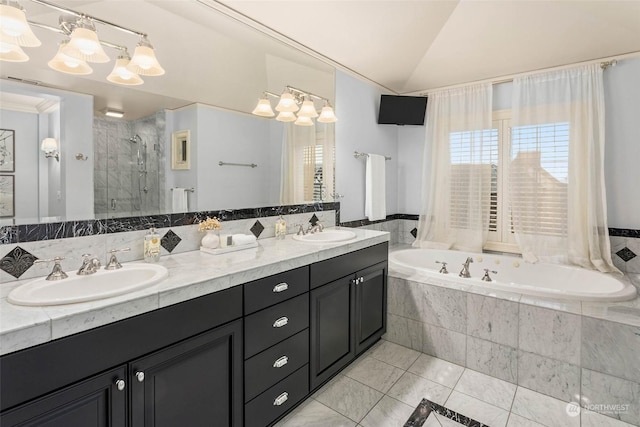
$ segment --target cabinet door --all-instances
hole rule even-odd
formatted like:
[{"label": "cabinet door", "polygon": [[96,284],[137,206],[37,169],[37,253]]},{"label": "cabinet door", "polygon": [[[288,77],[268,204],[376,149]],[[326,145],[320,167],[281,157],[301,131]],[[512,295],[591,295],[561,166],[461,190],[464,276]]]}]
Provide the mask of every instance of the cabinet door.
[{"label": "cabinet door", "polygon": [[[125,374],[126,370],[123,366],[78,383],[8,411],[0,415],[0,424],[4,427],[18,426],[61,427],[126,427],[126,420],[127,384]],[[116,381],[122,381],[119,388]]]},{"label": "cabinet door", "polygon": [[242,321],[238,320],[194,337],[130,363],[131,387],[131,418],[133,427],[144,426],[160,427],[165,426],[242,426],[243,395],[242,390]]},{"label": "cabinet door", "polygon": [[356,274],[356,278],[354,282],[355,292],[355,328],[356,354],[359,354],[370,346],[382,336],[386,331],[386,312],[387,290],[387,263],[381,263],[361,271]]},{"label": "cabinet door", "polygon": [[352,331],[354,304],[352,281],[352,276],[329,283],[313,290],[310,295],[311,322],[310,326],[311,340],[310,344],[311,350],[310,365],[311,369],[310,380],[311,389],[314,389],[329,378],[352,360],[355,355],[355,349]]}]

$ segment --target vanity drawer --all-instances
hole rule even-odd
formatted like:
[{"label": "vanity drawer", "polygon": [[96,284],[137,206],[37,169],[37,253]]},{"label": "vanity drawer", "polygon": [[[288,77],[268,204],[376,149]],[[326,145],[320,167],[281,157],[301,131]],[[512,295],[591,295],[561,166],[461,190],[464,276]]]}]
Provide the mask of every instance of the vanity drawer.
[{"label": "vanity drawer", "polygon": [[299,296],[245,317],[245,359],[246,359],[297,333],[309,327],[309,295],[306,293]]},{"label": "vanity drawer", "polygon": [[245,362],[245,402],[248,402],[267,389],[309,362],[309,330],[306,329],[301,332],[270,348],[256,355]]},{"label": "vanity drawer", "polygon": [[301,368],[245,405],[245,427],[264,427],[286,412],[301,400],[306,397],[309,391],[308,377],[308,364]]},{"label": "vanity drawer", "polygon": [[299,295],[309,290],[309,268],[307,266],[288,271],[248,283],[244,285],[244,307],[245,315],[249,314]]}]

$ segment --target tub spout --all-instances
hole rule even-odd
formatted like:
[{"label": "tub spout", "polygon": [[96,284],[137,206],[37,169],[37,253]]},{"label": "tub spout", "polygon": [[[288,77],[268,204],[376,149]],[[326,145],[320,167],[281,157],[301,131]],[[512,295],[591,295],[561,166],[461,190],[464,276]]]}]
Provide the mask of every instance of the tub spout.
[{"label": "tub spout", "polygon": [[470,278],[471,276],[470,272],[469,271],[469,263],[473,263],[473,259],[469,256],[463,264],[463,267],[459,274],[460,277],[466,278]]}]

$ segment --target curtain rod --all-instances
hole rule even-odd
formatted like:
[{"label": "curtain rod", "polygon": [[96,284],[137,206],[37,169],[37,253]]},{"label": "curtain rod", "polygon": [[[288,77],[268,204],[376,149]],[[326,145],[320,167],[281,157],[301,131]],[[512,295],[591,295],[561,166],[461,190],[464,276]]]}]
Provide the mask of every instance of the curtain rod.
[{"label": "curtain rod", "polygon": [[553,67],[537,69],[521,73],[495,77],[486,79],[463,83],[435,88],[428,90],[416,91],[405,94],[408,95],[415,95],[426,96],[430,93],[437,91],[457,88],[473,84],[490,83],[494,85],[503,83],[512,82],[514,78],[545,72],[561,70],[570,68],[581,65],[586,65],[600,62],[601,64],[614,61],[618,61],[630,58],[640,57],[640,50],[628,53],[607,57],[569,64]]}]

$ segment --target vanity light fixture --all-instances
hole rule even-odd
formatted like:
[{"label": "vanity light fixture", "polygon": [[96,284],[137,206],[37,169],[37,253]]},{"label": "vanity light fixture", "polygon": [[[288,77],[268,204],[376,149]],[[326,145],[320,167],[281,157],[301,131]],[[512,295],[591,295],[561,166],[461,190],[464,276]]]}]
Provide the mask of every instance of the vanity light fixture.
[{"label": "vanity light fixture", "polygon": [[[287,86],[280,96],[267,91],[264,92],[264,96],[260,98],[257,105],[252,112],[252,114],[265,117],[273,117],[274,115],[268,96],[280,99],[275,109],[279,113],[275,120],[283,122],[294,122],[294,124],[304,126],[312,126],[314,123],[312,119],[317,117],[318,123],[335,123],[337,119],[328,99],[316,95],[290,86]],[[323,101],[324,105],[320,115],[316,109],[314,102],[311,98]]]},{"label": "vanity light fixture", "polygon": [[56,139],[52,138],[45,138],[41,144],[41,150],[44,152],[45,158],[49,158],[54,157],[59,163],[59,156],[58,145]]},{"label": "vanity light fixture", "polygon": [[[24,62],[29,59],[21,47],[39,47],[41,43],[31,30],[32,26],[63,34],[68,39],[61,43],[57,55],[47,64],[54,70],[70,74],[89,74],[94,72],[86,62],[105,63],[111,60],[103,48],[103,45],[120,51],[114,68],[107,78],[110,82],[123,85],[139,85],[144,83],[140,76],[159,76],[166,73],[157,59],[153,47],[149,41],[146,34],[42,0],[30,0],[35,3],[55,10],[62,13],[59,18],[57,27],[27,20],[24,10],[15,0],[0,0],[0,61]],[[127,47],[118,45],[99,39],[96,29],[96,23],[140,38],[132,58],[128,56]]]},{"label": "vanity light fixture", "polygon": [[123,111],[115,110],[110,108],[106,108],[101,111],[105,114],[103,115],[114,118],[123,118],[125,113]]}]

